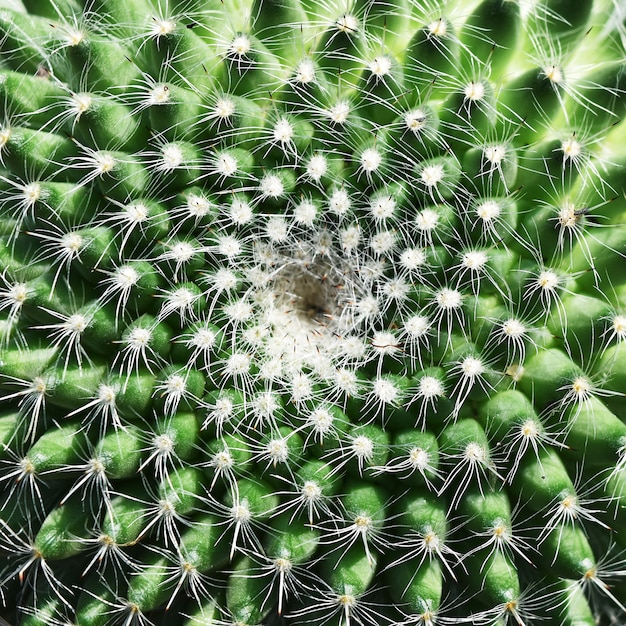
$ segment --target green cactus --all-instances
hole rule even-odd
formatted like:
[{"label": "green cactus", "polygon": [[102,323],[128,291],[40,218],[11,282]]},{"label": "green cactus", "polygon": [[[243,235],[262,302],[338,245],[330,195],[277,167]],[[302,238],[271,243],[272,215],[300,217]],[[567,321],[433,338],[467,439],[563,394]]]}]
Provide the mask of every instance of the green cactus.
[{"label": "green cactus", "polygon": [[605,625],[626,623],[626,93],[626,16],[620,0],[326,0],[24,0],[25,10],[0,10],[0,614],[16,626],[270,626]]}]

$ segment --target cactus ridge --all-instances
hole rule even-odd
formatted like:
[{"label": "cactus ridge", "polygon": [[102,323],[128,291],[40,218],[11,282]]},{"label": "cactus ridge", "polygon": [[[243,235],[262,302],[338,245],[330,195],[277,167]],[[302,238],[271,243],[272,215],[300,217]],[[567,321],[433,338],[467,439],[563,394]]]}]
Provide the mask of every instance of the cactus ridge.
[{"label": "cactus ridge", "polygon": [[608,626],[626,621],[626,357],[625,16],[620,0],[427,0],[23,0],[24,10],[0,10],[0,614],[20,626],[330,626],[563,625]]}]

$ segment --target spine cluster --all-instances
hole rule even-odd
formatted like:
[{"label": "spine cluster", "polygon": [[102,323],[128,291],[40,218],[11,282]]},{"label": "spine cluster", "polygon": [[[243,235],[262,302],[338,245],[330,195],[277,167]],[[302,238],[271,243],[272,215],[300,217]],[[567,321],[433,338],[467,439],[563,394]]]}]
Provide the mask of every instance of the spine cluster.
[{"label": "spine cluster", "polygon": [[452,624],[597,626],[626,620],[626,254],[624,13],[619,0],[537,1],[297,0],[23,0],[28,13],[0,9],[0,506],[0,606],[17,625],[74,626],[447,625]]}]

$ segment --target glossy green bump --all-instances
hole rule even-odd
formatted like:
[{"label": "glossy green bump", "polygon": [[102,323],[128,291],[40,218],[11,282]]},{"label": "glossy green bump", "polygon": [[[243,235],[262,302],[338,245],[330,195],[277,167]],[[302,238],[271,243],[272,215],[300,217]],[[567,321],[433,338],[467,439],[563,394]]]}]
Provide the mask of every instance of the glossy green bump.
[{"label": "glossy green bump", "polygon": [[267,42],[267,47],[282,60],[286,61],[303,53],[301,41],[302,32],[307,26],[307,18],[299,0],[271,0],[267,2],[263,0],[254,0],[251,9],[253,20],[254,35]]},{"label": "glossy green bump", "polygon": [[[177,84],[165,83],[159,83],[152,87],[146,97],[151,128],[155,132],[171,141],[178,139],[195,139],[202,130],[195,123],[200,122],[204,113],[204,109],[201,96],[197,92]],[[142,148],[136,142],[135,148]]]},{"label": "glossy green bump", "polygon": [[36,613],[26,617],[23,623],[29,626],[45,626],[55,619],[55,617],[61,609],[62,605],[61,601],[55,597],[47,597],[43,600],[40,596],[37,600],[37,606]]},{"label": "glossy green bump", "polygon": [[100,91],[113,88],[120,84],[129,84],[140,79],[140,72],[137,66],[132,61],[132,52],[123,42],[104,38],[95,33],[77,30],[69,33],[66,52],[68,62],[72,69],[74,77],[80,77],[80,83],[74,84],[75,88],[86,86],[89,91]]},{"label": "glossy green bump", "polygon": [[576,497],[576,490],[564,465],[557,453],[550,449],[540,452],[537,458],[530,458],[524,462],[513,483],[514,492],[525,499],[531,509],[538,512],[551,506],[561,500],[571,497]]},{"label": "glossy green bump", "polygon": [[483,0],[474,10],[464,23],[460,35],[461,48],[467,69],[471,69],[475,60],[490,66],[493,73],[501,73],[505,71],[508,63],[516,51],[520,38],[522,22],[520,12],[520,7],[517,3],[506,0]]},{"label": "glossy green bump", "polygon": [[439,448],[437,438],[431,432],[423,432],[413,429],[395,433],[392,440],[393,450],[396,451],[384,467],[389,474],[389,482],[392,483],[396,471],[409,483],[419,485],[427,484],[435,479],[440,465]]},{"label": "glossy green bump", "polygon": [[109,537],[118,545],[132,545],[137,541],[149,522],[147,505],[137,498],[137,493],[141,493],[140,484],[135,482],[130,493],[117,495],[110,502],[109,509],[103,519],[101,529],[104,536]]},{"label": "glossy green bump", "polygon": [[108,434],[99,441],[93,458],[102,464],[107,476],[112,479],[131,478],[136,474],[141,462],[141,456],[142,444],[139,430],[135,428],[119,429]]},{"label": "glossy green bump", "polygon": [[[179,82],[180,76],[184,77],[185,82],[197,88],[210,85],[210,74],[206,71],[215,63],[217,56],[214,50],[202,35],[202,29],[198,29],[194,23],[187,24],[183,21],[160,16],[153,18],[153,28],[146,36],[140,51],[140,57],[133,60],[148,74],[170,83]],[[189,109],[191,112],[198,102],[189,90]],[[141,8],[142,16],[148,15],[153,8]],[[179,128],[184,133],[187,129]]]},{"label": "glossy green bump", "polygon": [[593,350],[592,343],[598,334],[604,330],[605,322],[611,311],[611,307],[605,300],[588,295],[576,294],[568,294],[563,300],[563,308],[567,321],[567,325],[562,322],[565,317],[559,319],[559,315],[553,315],[548,324],[548,330],[558,337],[565,339],[567,345],[576,346],[573,350],[579,350],[581,354],[588,354]]},{"label": "glossy green bump", "polygon": [[335,86],[348,86],[356,82],[361,68],[359,60],[363,57],[366,44],[364,26],[361,16],[351,11],[333,14],[329,25],[320,38],[316,49],[316,53],[321,69],[325,71],[328,80]]},{"label": "glossy green bump", "polygon": [[236,34],[228,43],[221,60],[215,71],[215,76],[217,83],[224,91],[241,96],[252,94],[259,94],[261,89],[267,89],[272,90],[279,87],[280,65],[278,60],[258,38],[246,32]]},{"label": "glossy green bump", "polygon": [[[81,447],[86,446],[86,437],[79,424],[74,422],[65,424],[57,430],[45,432],[27,452],[28,461],[33,464],[35,471],[39,473],[44,472],[50,473],[76,461]],[[67,441],[72,441],[72,446],[67,445]]]},{"label": "glossy green bump", "polygon": [[568,386],[575,384],[576,379],[583,375],[582,369],[562,351],[558,349],[549,349],[532,356],[526,361],[519,386],[521,391],[528,397],[533,399],[534,404],[542,409],[565,395]]},{"label": "glossy green bump", "polygon": [[72,108],[76,116],[67,125],[68,131],[72,133],[80,143],[95,148],[129,150],[136,146],[146,145],[148,135],[140,120],[129,107],[122,103],[92,92],[80,92],[71,94]]},{"label": "glossy green bump", "polygon": [[44,130],[40,130],[17,126],[7,131],[6,148],[5,161],[17,175],[28,179],[33,175],[38,178],[49,178],[61,181],[78,181],[78,172],[62,166],[63,161],[74,159],[78,156],[78,148],[70,138]]},{"label": "glossy green bump", "polygon": [[97,174],[96,181],[101,194],[120,202],[125,202],[130,198],[139,198],[147,191],[150,181],[149,173],[143,162],[135,155],[113,150],[98,150],[94,156],[94,164]]},{"label": "glossy green bump", "polygon": [[491,398],[481,409],[481,420],[484,425],[486,433],[490,436],[501,436],[507,432],[516,425],[525,420],[529,419],[534,420],[537,418],[532,404],[524,394],[515,390],[508,390],[499,393]]},{"label": "glossy green bump", "polygon": [[167,588],[165,584],[168,578],[168,561],[165,557],[151,554],[143,555],[142,561],[143,566],[141,571],[131,579],[128,590],[128,601],[139,610],[145,613],[157,607],[165,602],[168,596]]},{"label": "glossy green bump", "polygon": [[81,589],[78,595],[77,602],[76,620],[77,626],[105,626],[109,618],[109,605],[106,603],[115,601],[115,596],[109,584],[97,574],[92,574],[85,579],[81,585]]},{"label": "glossy green bump", "polygon": [[229,494],[227,501],[228,505],[237,507],[243,504],[253,517],[260,520],[268,519],[279,504],[279,499],[269,484],[249,478],[238,481],[238,489],[236,494]]},{"label": "glossy green bump", "polygon": [[202,474],[199,470],[191,466],[188,466],[181,469],[175,469],[165,476],[162,480],[159,486],[159,496],[161,500],[170,503],[179,515],[184,515],[188,514],[194,510],[197,504],[197,499],[202,493]]},{"label": "glossy green bump", "polygon": [[530,32],[537,36],[543,36],[547,34],[555,39],[561,47],[567,50],[573,48],[583,37],[594,4],[592,0],[584,0],[573,6],[566,0],[540,0],[532,14],[529,23]]},{"label": "glossy green bump", "polygon": [[39,71],[41,61],[46,55],[49,50],[51,35],[50,20],[10,9],[4,8],[0,12],[0,49],[3,54],[3,58],[8,64],[10,68],[27,74],[35,74]]},{"label": "glossy green bump", "polygon": [[[7,350],[2,351],[0,359],[0,372],[6,376],[18,379],[29,379],[40,376],[54,360],[58,353],[58,349],[51,347],[34,350],[25,351],[17,349]],[[45,376],[42,382],[45,384]],[[7,388],[5,380],[4,388]]]},{"label": "glossy green bump", "polygon": [[104,366],[93,366],[88,369],[77,366],[73,366],[64,369],[52,370],[47,384],[52,402],[58,406],[67,409],[76,410],[84,405],[85,398],[96,397],[100,383],[104,379],[106,370]]},{"label": "glossy green bump", "polygon": [[333,594],[336,594],[336,600],[342,608],[344,615],[351,615],[354,606],[358,601],[358,597],[365,593],[373,578],[376,568],[369,555],[365,554],[357,547],[353,547],[338,559],[332,557],[324,561],[325,578]]},{"label": "glossy green bump", "polygon": [[437,614],[442,600],[443,590],[443,573],[439,561],[433,559],[420,562],[408,561],[398,566],[393,579],[392,592],[396,602],[406,604],[410,612],[424,619],[430,619]]},{"label": "glossy green bump", "polygon": [[18,71],[5,70],[0,73],[0,95],[3,99],[7,113],[12,116],[28,116],[29,124],[36,128],[43,126],[48,122],[50,109],[65,93],[59,85],[40,76],[30,76]]},{"label": "glossy green bump", "polygon": [[[572,454],[566,457],[573,456],[587,463],[600,466],[611,467],[615,462],[615,457],[626,441],[626,424],[609,410],[599,398],[591,397],[583,402],[581,406],[570,408],[564,416],[567,421],[567,435],[565,442],[571,450]],[[624,395],[618,391],[618,400],[624,401]]]},{"label": "glossy green bump", "polygon": [[518,160],[515,150],[510,143],[502,142],[496,142],[480,148],[472,148],[466,152],[463,165],[465,172],[473,178],[481,194],[487,196],[505,196],[514,189],[518,174]]},{"label": "glossy green bump", "polygon": [[580,526],[568,524],[550,530],[540,548],[543,562],[548,563],[556,574],[564,578],[578,579],[588,577],[594,577],[596,565],[594,555],[585,532]]},{"label": "glossy green bump", "polygon": [[290,564],[300,564],[305,562],[313,556],[318,546],[320,539],[320,533],[317,529],[308,527],[304,524],[294,523],[285,515],[276,518],[272,526],[272,532],[267,536],[266,551],[270,558],[278,559],[283,558],[288,560]]},{"label": "glossy green bump", "polygon": [[[535,142],[542,137],[546,130],[546,117],[556,114],[564,90],[562,70],[559,66],[551,65],[544,67],[534,67],[517,76],[504,87],[499,102],[501,113],[514,121],[521,145],[528,143]],[[535,166],[542,167],[538,162]]]},{"label": "glossy green bump", "polygon": [[550,609],[550,613],[556,619],[562,620],[563,626],[594,626],[596,622],[588,601],[581,586],[575,580],[567,579],[559,579],[555,584],[557,597],[561,610]]},{"label": "glossy green bump", "polygon": [[459,59],[459,42],[452,25],[445,15],[439,15],[426,25],[416,31],[408,44],[405,52],[404,69],[406,84],[410,86],[407,96],[411,102],[416,101],[421,91],[426,90],[436,96],[446,93],[450,86],[456,71],[455,67]]},{"label": "glossy green bump", "polygon": [[86,548],[86,544],[80,539],[86,537],[87,532],[84,523],[84,503],[76,498],[72,498],[63,505],[53,510],[45,519],[34,540],[33,549],[39,558],[51,561],[68,558],[77,554]]},{"label": "glossy green bump", "polygon": [[254,561],[249,557],[242,557],[237,562],[230,577],[226,591],[226,605],[230,614],[239,622],[253,626],[260,625],[267,612],[258,600],[263,594],[266,583],[261,577],[247,575],[254,567]]}]

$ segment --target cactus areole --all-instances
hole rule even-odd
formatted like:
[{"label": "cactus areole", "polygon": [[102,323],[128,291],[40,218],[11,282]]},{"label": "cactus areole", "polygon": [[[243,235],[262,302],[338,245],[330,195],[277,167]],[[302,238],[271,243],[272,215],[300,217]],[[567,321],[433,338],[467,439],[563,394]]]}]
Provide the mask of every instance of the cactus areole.
[{"label": "cactus areole", "polygon": [[21,9],[0,9],[0,615],[14,626],[532,626],[606,626],[626,624],[626,8],[618,0],[104,0],[24,0]]}]

